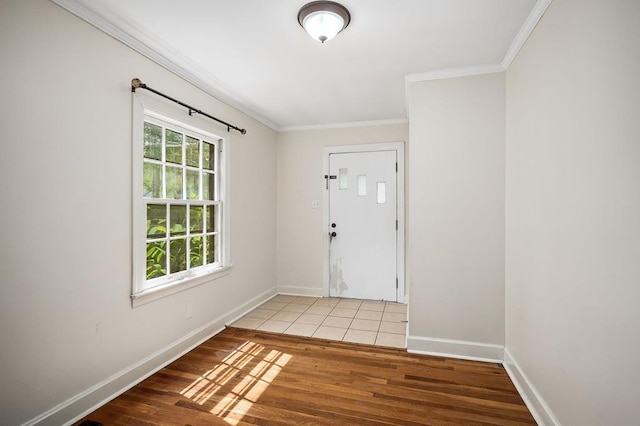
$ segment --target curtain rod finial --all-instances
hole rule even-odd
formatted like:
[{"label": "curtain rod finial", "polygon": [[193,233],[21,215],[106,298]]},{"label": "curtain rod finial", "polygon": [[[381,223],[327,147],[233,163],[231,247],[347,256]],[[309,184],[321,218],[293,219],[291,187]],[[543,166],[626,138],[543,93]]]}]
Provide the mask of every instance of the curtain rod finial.
[{"label": "curtain rod finial", "polygon": [[144,88],[144,84],[142,82],[139,78],[134,78],[133,80],[132,78],[131,84],[133,89],[140,88],[140,87]]},{"label": "curtain rod finial", "polygon": [[243,134],[243,135],[247,133],[246,129],[241,129],[241,134]]}]

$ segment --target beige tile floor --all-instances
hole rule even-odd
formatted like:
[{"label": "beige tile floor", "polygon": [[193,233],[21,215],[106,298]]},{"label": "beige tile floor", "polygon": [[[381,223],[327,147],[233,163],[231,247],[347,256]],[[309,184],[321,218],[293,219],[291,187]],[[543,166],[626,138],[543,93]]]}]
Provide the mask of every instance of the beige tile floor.
[{"label": "beige tile floor", "polygon": [[321,338],[340,341],[400,348],[406,348],[406,337],[407,315],[406,305],[398,303],[335,298],[321,298],[300,296],[278,295],[253,310],[235,322],[230,326],[300,336]]}]

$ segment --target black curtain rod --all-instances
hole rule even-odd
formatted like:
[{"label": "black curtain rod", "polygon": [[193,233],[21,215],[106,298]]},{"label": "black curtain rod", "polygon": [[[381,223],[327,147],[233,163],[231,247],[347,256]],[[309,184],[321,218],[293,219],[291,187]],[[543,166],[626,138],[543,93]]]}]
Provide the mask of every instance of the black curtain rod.
[{"label": "black curtain rod", "polygon": [[233,129],[240,132],[242,134],[246,134],[246,129],[242,129],[236,126],[230,124],[193,107],[171,97],[151,88],[145,84],[138,78],[133,78],[131,84],[131,91],[135,92],[137,88],[140,88],[148,90],[156,94],[176,103],[188,109],[191,116],[194,112],[205,116],[222,124],[227,126],[227,130]]}]

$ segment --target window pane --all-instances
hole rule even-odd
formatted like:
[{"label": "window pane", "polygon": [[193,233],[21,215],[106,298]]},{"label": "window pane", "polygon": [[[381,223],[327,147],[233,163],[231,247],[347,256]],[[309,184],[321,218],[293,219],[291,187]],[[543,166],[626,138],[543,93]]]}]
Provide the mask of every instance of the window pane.
[{"label": "window pane", "polygon": [[207,206],[206,217],[206,232],[214,232],[216,231],[215,222],[216,224],[215,215],[215,206],[211,205]]},{"label": "window pane", "polygon": [[358,175],[357,178],[357,190],[358,196],[366,196],[367,194],[367,176],[365,175]]},{"label": "window pane", "polygon": [[162,238],[166,237],[166,205],[158,204],[147,204],[147,238],[151,239],[154,238]]},{"label": "window pane", "polygon": [[386,203],[386,183],[384,182],[378,182],[377,185],[377,202],[378,204],[382,204]]},{"label": "window pane", "polygon": [[212,235],[208,235],[207,237],[206,235],[206,260],[207,264],[210,264],[216,262],[215,251],[215,246],[216,236]]},{"label": "window pane", "polygon": [[186,163],[188,166],[199,167],[199,156],[200,142],[198,139],[188,136],[186,138]]},{"label": "window pane", "polygon": [[207,200],[215,200],[215,176],[214,174],[203,172],[203,195],[202,199]]},{"label": "window pane", "polygon": [[147,198],[162,198],[162,165],[158,164],[149,163],[145,162],[143,168],[143,196]]},{"label": "window pane", "polygon": [[169,231],[171,236],[186,235],[186,205],[172,205],[170,208],[170,227]]},{"label": "window pane", "polygon": [[207,142],[203,141],[203,163],[202,167],[211,170],[215,170],[215,145]]},{"label": "window pane", "polygon": [[171,199],[183,199],[183,177],[182,168],[167,166],[166,169],[166,183],[167,187],[166,192],[166,198]]},{"label": "window pane", "polygon": [[146,279],[162,283],[172,284],[192,268],[203,268],[220,262],[225,252],[216,252],[223,238],[220,234],[221,204],[217,203],[222,195],[219,169],[221,154],[219,150],[222,142],[193,130],[181,129],[179,124],[174,124],[152,117],[147,117],[144,122],[143,159],[143,189],[145,216]]},{"label": "window pane", "polygon": [[200,183],[199,180],[199,175],[200,175],[199,171],[190,170],[186,170],[187,195],[187,199],[195,200],[200,199],[199,190]]},{"label": "window pane", "polygon": [[204,261],[203,254],[204,256],[203,247],[203,237],[195,237],[190,239],[190,267],[192,268],[202,266]]},{"label": "window pane", "polygon": [[173,274],[174,273],[186,270],[186,239],[179,239],[170,241],[170,268],[169,273]]},{"label": "window pane", "polygon": [[162,127],[146,122],[144,124],[144,157],[152,159],[161,160],[162,158]]},{"label": "window pane", "polygon": [[348,189],[348,169],[346,168],[340,168],[339,170],[339,174],[338,178],[339,182],[339,188],[340,190],[344,190]]},{"label": "window pane", "polygon": [[178,164],[182,164],[182,134],[168,129],[166,131],[166,161]]},{"label": "window pane", "polygon": [[203,232],[204,214],[204,206],[190,206],[190,234],[197,234]]},{"label": "window pane", "polygon": [[162,241],[158,242],[146,243],[146,279],[150,279],[166,275],[166,241]]}]

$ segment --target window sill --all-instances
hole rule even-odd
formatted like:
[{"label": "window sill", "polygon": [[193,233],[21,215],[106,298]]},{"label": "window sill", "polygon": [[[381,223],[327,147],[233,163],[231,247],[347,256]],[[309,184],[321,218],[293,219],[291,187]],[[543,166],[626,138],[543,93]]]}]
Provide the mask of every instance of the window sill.
[{"label": "window sill", "polygon": [[200,285],[210,281],[218,279],[228,275],[231,271],[233,264],[216,269],[215,271],[199,276],[187,278],[160,286],[151,288],[131,295],[132,303],[132,307],[135,308],[162,298],[175,294]]}]

